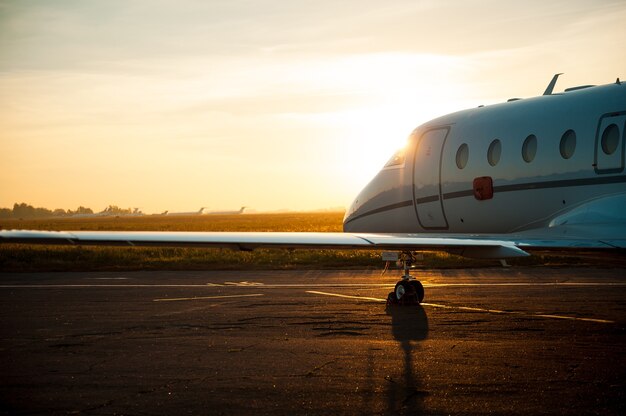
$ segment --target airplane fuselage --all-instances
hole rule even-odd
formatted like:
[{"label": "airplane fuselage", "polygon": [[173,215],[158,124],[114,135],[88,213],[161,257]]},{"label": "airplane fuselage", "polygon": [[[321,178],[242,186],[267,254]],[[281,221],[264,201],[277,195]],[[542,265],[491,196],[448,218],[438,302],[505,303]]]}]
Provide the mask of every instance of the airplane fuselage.
[{"label": "airplane fuselage", "polygon": [[626,195],[625,154],[626,119],[626,84],[614,84],[584,88],[462,111],[435,119],[416,128],[410,136],[406,147],[392,159],[359,194],[344,217],[344,232],[423,233],[507,233],[548,226],[555,219],[586,203],[604,198],[611,204],[622,204]]}]

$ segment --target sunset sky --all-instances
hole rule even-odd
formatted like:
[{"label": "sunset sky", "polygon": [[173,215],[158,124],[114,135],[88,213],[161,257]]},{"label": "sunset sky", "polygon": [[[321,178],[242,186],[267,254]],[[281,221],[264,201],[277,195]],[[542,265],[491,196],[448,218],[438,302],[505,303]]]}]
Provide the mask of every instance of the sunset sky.
[{"label": "sunset sky", "polygon": [[96,0],[0,1],[0,207],[11,207],[16,201],[49,208],[75,208],[81,205],[100,211],[109,204],[140,208],[145,212],[236,209],[243,205],[262,211],[285,209],[304,210],[346,206],[403,142],[414,127],[436,116],[470,107],[541,94],[554,73],[563,72],[556,89],[585,84],[603,84],[626,78],[626,4],[623,0],[513,1],[280,1]]}]

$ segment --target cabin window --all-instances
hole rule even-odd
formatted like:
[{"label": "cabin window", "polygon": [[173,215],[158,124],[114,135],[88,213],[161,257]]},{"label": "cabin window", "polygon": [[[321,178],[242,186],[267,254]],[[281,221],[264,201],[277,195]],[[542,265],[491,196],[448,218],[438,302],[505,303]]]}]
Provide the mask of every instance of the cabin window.
[{"label": "cabin window", "polygon": [[537,144],[537,140],[536,136],[531,134],[525,140],[522,147],[522,156],[524,161],[528,163],[532,162],[536,156]]},{"label": "cabin window", "polygon": [[403,165],[405,162],[405,149],[401,149],[394,153],[394,154],[384,166],[385,168],[390,167]]},{"label": "cabin window", "polygon": [[603,152],[607,155],[611,155],[616,151],[619,144],[619,129],[617,125],[613,123],[606,127],[602,135],[601,141],[601,145]]},{"label": "cabin window", "polygon": [[500,159],[501,153],[501,141],[497,139],[493,140],[488,149],[487,157],[488,161],[491,166],[496,166],[498,163]]},{"label": "cabin window", "polygon": [[573,155],[575,151],[576,145],[576,135],[574,131],[570,129],[565,132],[562,136],[560,143],[560,152],[561,156],[565,159],[570,159]]},{"label": "cabin window", "polygon": [[458,148],[456,155],[456,164],[459,170],[460,169],[464,169],[467,164],[469,155],[469,150],[468,145],[465,143]]}]

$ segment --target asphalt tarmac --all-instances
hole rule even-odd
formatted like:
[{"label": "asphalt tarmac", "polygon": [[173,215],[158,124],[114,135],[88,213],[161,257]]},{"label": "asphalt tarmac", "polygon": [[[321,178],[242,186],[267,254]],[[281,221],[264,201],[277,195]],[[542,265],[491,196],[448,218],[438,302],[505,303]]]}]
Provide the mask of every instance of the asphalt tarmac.
[{"label": "asphalt tarmac", "polygon": [[0,414],[94,414],[98,415],[209,414],[221,415],[450,414],[579,414],[626,415],[626,274],[623,269],[495,268],[418,272],[427,292],[423,307],[386,307],[384,301],[395,283],[397,272],[383,276],[373,271],[309,271],[165,272],[0,274]]}]

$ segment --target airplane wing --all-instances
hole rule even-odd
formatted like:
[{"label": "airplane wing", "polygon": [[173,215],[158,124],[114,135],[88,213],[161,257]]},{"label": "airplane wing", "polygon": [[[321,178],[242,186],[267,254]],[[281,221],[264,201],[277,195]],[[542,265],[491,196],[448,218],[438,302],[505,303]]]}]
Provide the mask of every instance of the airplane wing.
[{"label": "airplane wing", "polygon": [[349,233],[297,232],[131,232],[109,231],[42,231],[0,230],[0,243],[56,244],[75,245],[201,247],[215,247],[246,251],[258,248],[345,249],[358,249],[408,251],[433,250],[447,252],[473,258],[492,258],[497,259],[529,256],[528,251],[545,250],[595,250],[625,252],[626,246],[626,221],[621,216],[621,207],[614,208],[619,213],[586,209],[569,213],[554,220],[547,226],[533,228],[515,233],[491,234],[421,234]]},{"label": "airplane wing", "polygon": [[0,230],[0,243],[56,244],[67,245],[142,246],[195,247],[216,247],[247,251],[260,248],[345,249],[399,250],[433,250],[448,251],[468,257],[479,258],[508,258],[529,256],[526,252],[516,246],[513,242],[484,238],[428,236],[405,234],[363,234],[357,233],[257,232],[127,232],[105,231],[44,231]]},{"label": "airplane wing", "polygon": [[258,248],[345,249],[394,250],[403,251],[438,250],[473,258],[511,258],[528,256],[527,251],[559,249],[583,249],[622,250],[626,249],[626,239],[612,238],[596,228],[596,232],[605,238],[594,238],[587,229],[582,230],[571,227],[559,227],[558,230],[536,230],[514,234],[485,235],[441,234],[393,234],[278,232],[127,232],[105,231],[42,231],[0,230],[0,243],[56,244],[67,245],[142,246],[193,247],[214,247],[248,251]]}]

